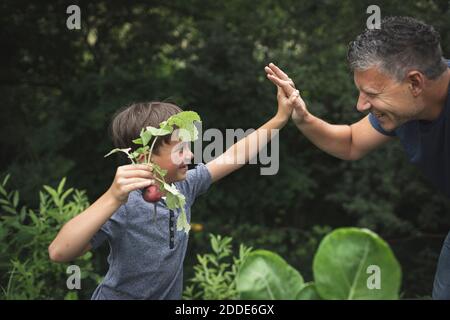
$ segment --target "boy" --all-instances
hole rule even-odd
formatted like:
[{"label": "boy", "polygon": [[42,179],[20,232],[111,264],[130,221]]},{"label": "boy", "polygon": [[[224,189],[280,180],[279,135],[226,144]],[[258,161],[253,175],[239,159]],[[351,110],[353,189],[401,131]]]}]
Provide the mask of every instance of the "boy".
[{"label": "boy", "polygon": [[[92,299],[181,299],[183,279],[183,263],[186,252],[188,236],[185,232],[176,230],[176,223],[179,213],[167,209],[164,199],[157,202],[157,220],[153,221],[154,205],[145,201],[142,196],[142,189],[154,183],[151,166],[145,164],[124,165],[118,168],[112,185],[103,195],[88,208],[65,224],[49,247],[50,259],[57,262],[68,262],[92,249],[96,249],[103,241],[108,240],[110,248],[108,273],[93,294]],[[291,117],[293,99],[299,96],[296,91],[287,99],[282,90],[278,89],[278,109],[276,115],[261,127],[236,143],[220,156],[205,165],[200,163],[195,169],[187,171],[187,165],[193,156],[186,144],[170,140],[171,136],[166,136],[155,145],[151,161],[168,171],[165,178],[168,183],[174,183],[186,199],[186,215],[189,223],[191,214],[190,209],[196,197],[205,192],[210,185],[243,166],[243,161],[237,161],[244,158],[246,162],[258,153],[257,147],[249,150],[248,145],[252,146],[257,145],[258,137],[264,137],[266,142],[271,139],[271,129],[281,129]],[[132,140],[138,137],[141,129],[147,126],[159,127],[160,123],[182,110],[170,103],[155,102],[149,103],[134,104],[116,114],[112,121],[111,130],[114,143],[117,148],[127,148],[133,145]]]}]

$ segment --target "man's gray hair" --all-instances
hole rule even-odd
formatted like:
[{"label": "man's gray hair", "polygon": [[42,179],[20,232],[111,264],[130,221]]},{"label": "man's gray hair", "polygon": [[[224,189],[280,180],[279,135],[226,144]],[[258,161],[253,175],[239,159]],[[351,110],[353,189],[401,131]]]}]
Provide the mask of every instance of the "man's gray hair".
[{"label": "man's gray hair", "polygon": [[442,50],[440,44],[440,38],[439,34],[433,27],[411,17],[388,17],[381,20],[381,29],[367,29],[349,44],[349,48],[347,57],[352,70],[366,70],[372,67],[377,67],[382,72],[393,77],[399,82],[403,81],[408,72],[414,70],[421,71],[428,79],[437,79],[447,68],[447,64],[445,60],[442,56]]}]

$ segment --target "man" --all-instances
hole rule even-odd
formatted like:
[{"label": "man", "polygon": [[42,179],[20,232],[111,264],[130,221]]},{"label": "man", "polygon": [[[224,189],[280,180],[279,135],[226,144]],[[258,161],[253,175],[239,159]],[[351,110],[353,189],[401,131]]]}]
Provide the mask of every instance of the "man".
[{"label": "man", "polygon": [[[319,148],[332,155],[345,160],[358,160],[378,147],[394,139],[399,138],[411,162],[421,169],[439,191],[450,197],[450,62],[443,59],[439,35],[431,26],[410,17],[390,17],[382,20],[380,29],[366,30],[351,43],[348,52],[349,63],[354,73],[354,82],[359,91],[357,106],[358,111],[368,111],[369,115],[351,125],[332,125],[314,116],[310,113],[301,97],[297,98],[292,116],[293,121],[302,133]],[[440,256],[435,277],[433,291],[433,299],[450,299],[450,232],[444,243]],[[265,68],[268,78],[289,96],[295,88],[291,79],[275,65],[271,64]]]}]

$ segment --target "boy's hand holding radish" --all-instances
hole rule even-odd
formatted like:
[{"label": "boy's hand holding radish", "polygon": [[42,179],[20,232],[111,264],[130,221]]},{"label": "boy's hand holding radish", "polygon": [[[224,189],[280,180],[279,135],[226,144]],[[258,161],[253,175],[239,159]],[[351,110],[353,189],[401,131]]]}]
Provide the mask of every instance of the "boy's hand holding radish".
[{"label": "boy's hand holding radish", "polygon": [[111,195],[114,198],[120,203],[122,204],[127,202],[129,193],[134,190],[140,189],[147,188],[146,190],[150,190],[149,186],[155,183],[152,172],[153,168],[152,168],[151,164],[131,164],[118,167],[115,176],[114,180],[111,186],[108,191]]},{"label": "boy's hand holding radish", "polygon": [[67,262],[91,249],[89,242],[102,225],[108,220],[121,205],[127,202],[130,192],[136,190],[145,188],[149,189],[154,186],[155,181],[152,173],[153,168],[148,164],[131,164],[118,167],[113,182],[108,190],[86,210],[69,221],[62,229],[58,238],[53,241],[49,248],[50,257],[55,261]]}]

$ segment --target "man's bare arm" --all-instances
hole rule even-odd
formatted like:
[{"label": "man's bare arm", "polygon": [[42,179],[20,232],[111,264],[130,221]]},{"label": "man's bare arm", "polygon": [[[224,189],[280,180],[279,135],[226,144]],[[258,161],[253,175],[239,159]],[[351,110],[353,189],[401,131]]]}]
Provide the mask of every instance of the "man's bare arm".
[{"label": "man's bare arm", "polygon": [[344,160],[356,160],[360,159],[370,152],[393,139],[393,138],[382,134],[373,128],[367,116],[352,125],[336,125],[330,124],[310,114],[305,121],[296,125],[301,132],[316,146],[329,154]]}]

